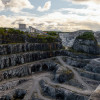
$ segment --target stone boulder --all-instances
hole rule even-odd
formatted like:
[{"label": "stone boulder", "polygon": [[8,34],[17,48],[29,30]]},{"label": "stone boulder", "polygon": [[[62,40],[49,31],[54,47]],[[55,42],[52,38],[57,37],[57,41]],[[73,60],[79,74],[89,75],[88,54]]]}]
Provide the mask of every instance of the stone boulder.
[{"label": "stone boulder", "polygon": [[70,80],[74,78],[74,73],[70,70],[65,70],[60,72],[59,70],[58,74],[55,75],[53,79],[55,82],[62,83],[68,82]]},{"label": "stone boulder", "polygon": [[21,89],[17,89],[15,92],[14,97],[13,95],[14,99],[23,99],[26,94],[26,91]]},{"label": "stone boulder", "polygon": [[64,83],[68,81],[73,78],[74,74],[73,75],[72,71],[67,72],[69,71],[65,72],[59,75],[57,79],[59,83]]}]

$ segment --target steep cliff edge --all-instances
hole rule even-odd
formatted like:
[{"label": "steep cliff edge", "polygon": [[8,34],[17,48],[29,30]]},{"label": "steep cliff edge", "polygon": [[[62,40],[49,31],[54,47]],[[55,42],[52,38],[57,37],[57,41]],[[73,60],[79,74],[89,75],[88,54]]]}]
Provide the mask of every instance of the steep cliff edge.
[{"label": "steep cliff edge", "polygon": [[77,37],[76,38],[72,47],[72,49],[78,52],[88,53],[89,54],[93,54],[97,55],[100,54],[100,49],[97,42],[96,38],[95,38],[93,33],[91,32],[85,32],[84,34],[80,35]]}]

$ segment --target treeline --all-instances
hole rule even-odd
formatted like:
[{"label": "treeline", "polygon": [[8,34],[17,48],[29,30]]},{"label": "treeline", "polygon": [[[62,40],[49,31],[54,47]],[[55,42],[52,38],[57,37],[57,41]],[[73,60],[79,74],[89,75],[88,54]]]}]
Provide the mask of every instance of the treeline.
[{"label": "treeline", "polygon": [[43,31],[49,35],[54,36],[58,36],[58,32],[56,31]]},{"label": "treeline", "polygon": [[15,34],[26,34],[22,31],[13,29],[14,28],[7,28],[9,29],[5,28],[0,28],[0,34],[2,35]]},{"label": "treeline", "polygon": [[25,42],[25,40],[29,41],[30,42],[34,42],[35,41],[41,43],[49,43],[58,41],[58,38],[55,32],[50,32],[47,34],[40,34],[42,35],[35,33],[33,33],[37,35],[33,35],[31,32],[31,34],[18,30],[11,28],[0,28],[0,35],[2,35],[0,38],[0,39],[2,42],[3,43],[12,43],[10,42],[14,43],[18,43],[17,42],[21,43]]}]

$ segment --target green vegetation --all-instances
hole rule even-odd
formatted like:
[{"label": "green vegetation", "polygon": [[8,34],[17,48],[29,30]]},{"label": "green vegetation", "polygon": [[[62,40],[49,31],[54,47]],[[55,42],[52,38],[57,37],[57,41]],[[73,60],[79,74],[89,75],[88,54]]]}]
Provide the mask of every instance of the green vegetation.
[{"label": "green vegetation", "polygon": [[68,50],[70,52],[78,54],[88,54],[80,51],[78,51],[75,50],[71,47],[69,47]]},{"label": "green vegetation", "polygon": [[[0,35],[3,35],[6,42],[9,43],[12,41],[12,44],[14,41],[14,43],[18,42],[21,43],[19,42],[23,43],[26,36],[28,40],[31,41],[34,39],[34,42],[36,39],[37,42],[42,43],[48,43],[57,42],[57,38],[58,38],[57,34],[55,32],[51,32],[54,34],[52,35],[48,35],[48,34],[44,35],[40,35],[35,33],[33,35],[31,34],[26,33],[22,31],[11,28],[0,28]],[[48,33],[50,34],[52,33]]]},{"label": "green vegetation", "polygon": [[8,34],[6,32],[6,29],[2,28],[0,28],[0,34],[4,35]]},{"label": "green vegetation", "polygon": [[0,34],[3,35],[16,34],[24,34],[24,32],[19,30],[16,30],[12,28],[7,29],[3,28],[0,28]]},{"label": "green vegetation", "polygon": [[78,36],[77,39],[81,39],[90,40],[95,40],[94,33],[92,32],[84,32],[84,34]]},{"label": "green vegetation", "polygon": [[57,32],[55,31],[48,31],[47,34],[53,36],[58,36]]},{"label": "green vegetation", "polygon": [[37,35],[38,40],[39,38],[43,43],[52,42],[56,42],[54,41],[58,38],[46,35]]},{"label": "green vegetation", "polygon": [[65,74],[70,75],[68,74],[74,73],[69,69],[65,71]]},{"label": "green vegetation", "polygon": [[74,72],[73,74],[72,70],[68,69],[67,70],[63,70],[63,75],[66,75],[67,77],[67,79],[68,81],[74,78]]},{"label": "green vegetation", "polygon": [[12,28],[11,28],[7,30],[7,33],[10,34],[24,34],[24,32],[19,30],[16,30]]},{"label": "green vegetation", "polygon": [[68,51],[76,53],[78,52],[71,47],[70,48],[69,46]]}]

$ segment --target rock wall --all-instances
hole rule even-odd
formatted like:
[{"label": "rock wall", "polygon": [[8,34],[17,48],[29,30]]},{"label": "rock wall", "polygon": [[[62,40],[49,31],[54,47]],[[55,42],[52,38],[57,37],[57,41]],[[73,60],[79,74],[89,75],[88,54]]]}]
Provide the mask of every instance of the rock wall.
[{"label": "rock wall", "polygon": [[44,95],[49,97],[53,99],[60,100],[88,100],[88,97],[87,96],[83,96],[76,93],[74,93],[68,90],[61,88],[58,87],[58,88],[51,86],[48,84],[47,85],[45,81],[41,80],[40,83],[41,89]]},{"label": "rock wall", "polygon": [[17,53],[23,52],[34,51],[46,51],[49,50],[47,51],[52,50],[57,50],[62,49],[62,45],[59,43],[22,43],[18,44],[19,43],[15,44],[10,44],[0,45],[0,55],[12,54]]},{"label": "rock wall", "polygon": [[15,54],[5,55],[0,56],[0,69],[8,68],[9,67],[18,65],[31,62],[39,60],[48,58],[58,56],[69,56],[73,57],[77,58],[75,57],[80,58],[92,58],[92,56],[84,55],[80,55],[69,52],[65,50],[56,50],[54,51],[34,51],[22,53]]},{"label": "rock wall", "polygon": [[64,32],[61,33],[60,31],[59,36],[60,37],[62,41],[62,45],[66,47],[72,47],[73,44],[76,37],[83,34],[83,33],[89,31],[87,32],[91,32],[91,30],[81,30],[77,31],[71,32],[66,32],[62,33]]},{"label": "rock wall", "polygon": [[83,68],[88,64],[90,60],[82,59],[76,58],[66,57],[65,59],[67,60],[65,60],[67,64],[75,67],[82,68]]},{"label": "rock wall", "polygon": [[90,53],[88,54],[93,54],[97,55],[100,54],[100,49],[96,40],[92,40],[78,39],[76,38],[72,47],[75,51],[79,52]]},{"label": "rock wall", "polygon": [[5,70],[0,71],[0,81],[5,80],[3,79],[8,79],[16,77],[21,77],[31,75],[36,72],[47,71],[52,71],[53,72],[54,71],[55,72],[58,68],[57,64],[52,62],[47,62],[43,61],[45,62],[41,61],[39,62],[35,62],[34,64],[34,62],[29,64],[25,64],[23,65],[17,66],[14,68],[9,68]]},{"label": "rock wall", "polygon": [[100,81],[100,74],[90,72],[79,69],[77,69],[77,70],[81,76],[94,80]]},{"label": "rock wall", "polygon": [[62,55],[62,52],[64,52],[60,50],[56,51],[58,50],[54,51],[49,51],[43,52],[45,51],[38,52],[40,51],[36,52],[28,52],[24,53],[14,54],[2,56],[0,56],[0,69],[3,69],[9,67],[18,65],[31,62],[39,60],[48,58],[57,56]]},{"label": "rock wall", "polygon": [[100,74],[100,58],[96,59],[91,60],[91,62],[90,63],[86,65],[84,69],[88,71]]}]

